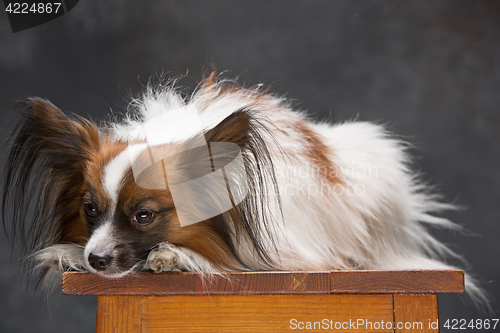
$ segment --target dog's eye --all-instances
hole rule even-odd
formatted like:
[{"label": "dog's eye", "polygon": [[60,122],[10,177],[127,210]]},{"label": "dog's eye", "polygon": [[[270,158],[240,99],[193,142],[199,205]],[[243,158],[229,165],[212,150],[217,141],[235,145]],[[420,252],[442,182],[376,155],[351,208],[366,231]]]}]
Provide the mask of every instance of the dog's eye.
[{"label": "dog's eye", "polygon": [[98,215],[97,209],[90,203],[86,203],[84,204],[85,208],[85,211],[88,217],[94,217]]},{"label": "dog's eye", "polygon": [[134,214],[132,218],[132,221],[138,224],[143,225],[150,224],[148,223],[152,222],[154,216],[153,212],[147,209],[141,209]]}]

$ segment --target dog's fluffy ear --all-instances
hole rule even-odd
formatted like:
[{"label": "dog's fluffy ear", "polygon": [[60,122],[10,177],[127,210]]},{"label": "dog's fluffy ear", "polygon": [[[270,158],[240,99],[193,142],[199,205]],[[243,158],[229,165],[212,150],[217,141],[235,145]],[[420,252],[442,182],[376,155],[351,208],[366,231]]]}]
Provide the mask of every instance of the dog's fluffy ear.
[{"label": "dog's fluffy ear", "polygon": [[[273,161],[263,136],[268,134],[266,130],[267,124],[262,124],[254,118],[252,109],[242,109],[233,113],[213,128],[205,133],[205,138],[211,147],[213,142],[227,142],[235,144],[241,149],[244,167],[244,181],[246,182],[248,191],[243,201],[222,215],[221,221],[225,221],[233,226],[236,234],[244,234],[246,239],[250,241],[262,265],[263,269],[271,267],[273,260],[268,256],[263,239],[269,239],[274,246],[271,230],[271,216],[268,211],[269,203],[274,199],[277,206],[281,208]],[[230,150],[229,160],[234,159],[234,150]],[[211,223],[217,225],[220,220],[212,219]],[[243,181],[242,175],[233,176]],[[256,215],[261,219],[257,224]],[[258,189],[265,189],[259,193]],[[228,161],[221,158],[220,161]],[[216,162],[214,165],[217,169]]]},{"label": "dog's fluffy ear", "polygon": [[[78,210],[75,198],[81,197],[81,190],[83,186],[83,174],[86,161],[91,158],[91,154],[99,149],[100,133],[98,128],[90,122],[82,119],[71,120],[50,102],[39,98],[29,98],[18,103],[14,108],[15,113],[20,114],[20,118],[8,142],[10,150],[3,174],[2,217],[4,227],[13,241],[18,237],[25,253],[29,254],[60,241],[63,224],[78,218]],[[33,221],[27,221],[27,213],[30,207],[35,208]]]},{"label": "dog's fluffy ear", "polygon": [[205,138],[207,142],[230,142],[236,144],[242,148],[249,144],[250,120],[248,113],[242,110],[234,113],[229,116],[212,129],[205,133]]},{"label": "dog's fluffy ear", "polygon": [[50,160],[50,167],[56,169],[60,172],[65,173],[74,171],[75,168],[81,167],[81,162],[83,162],[89,153],[99,149],[99,130],[95,125],[82,118],[78,119],[77,121],[71,120],[49,101],[39,98],[29,98],[15,105],[15,110],[22,112],[21,118],[13,134],[14,139],[10,157],[16,160],[20,158],[22,153],[35,153],[42,158],[46,158]]}]

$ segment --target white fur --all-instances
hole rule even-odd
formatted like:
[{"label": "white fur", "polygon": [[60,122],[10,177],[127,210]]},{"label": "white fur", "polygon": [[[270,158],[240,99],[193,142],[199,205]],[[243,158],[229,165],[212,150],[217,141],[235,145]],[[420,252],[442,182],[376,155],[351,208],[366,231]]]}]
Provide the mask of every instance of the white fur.
[{"label": "white fur", "polygon": [[143,267],[144,270],[152,270],[156,272],[179,271],[193,271],[202,274],[218,274],[221,270],[208,261],[201,255],[187,248],[176,246],[167,242],[163,242],[150,252],[146,262]]},{"label": "white fur", "polygon": [[[449,207],[435,201],[433,197],[426,194],[408,168],[408,157],[401,142],[391,138],[381,126],[362,122],[354,122],[335,125],[309,123],[309,127],[330,147],[331,160],[335,164],[338,177],[345,186],[330,184],[321,177],[307,156],[308,148],[293,124],[306,119],[303,114],[290,111],[281,99],[273,97],[257,101],[252,91],[244,90],[229,94],[200,90],[188,103],[171,90],[154,93],[150,92],[134,103],[139,120],[130,119],[124,124],[116,125],[114,133],[117,138],[144,139],[140,136],[134,137],[143,123],[165,114],[187,112],[191,118],[195,109],[202,119],[211,119],[203,124],[204,129],[212,128],[230,114],[243,108],[251,108],[252,115],[269,129],[266,142],[271,153],[276,171],[283,216],[275,200],[271,197],[269,216],[276,224],[269,238],[276,242],[277,252],[270,243],[268,247],[271,257],[280,264],[277,268],[294,270],[299,269],[380,268],[444,268],[444,264],[436,259],[439,254],[452,253],[447,248],[432,237],[420,222],[441,225],[452,226],[452,222],[429,215]],[[251,246],[240,241],[240,254],[246,260],[245,264],[257,269],[261,267],[252,254]],[[181,140],[178,122],[159,122],[155,125],[166,133],[173,131],[176,140]],[[186,131],[184,140],[197,133]],[[175,103],[165,103],[170,97]],[[166,137],[166,141],[175,139]]]},{"label": "white fur", "polygon": [[46,266],[58,271],[63,271],[72,270],[79,271],[86,270],[86,264],[84,258],[84,247],[74,244],[57,244],[41,250],[34,255],[39,265],[37,268],[42,268]]},{"label": "white fur", "polygon": [[133,159],[142,151],[146,148],[146,144],[131,144],[107,164],[104,170],[102,180],[106,191],[111,200],[112,206],[111,211],[114,211],[118,198],[119,191],[126,172],[130,169]]},{"label": "white fur", "polygon": [[107,269],[105,274],[93,268],[89,262],[89,254],[92,253],[98,256],[103,256],[106,254],[113,256],[117,255],[115,247],[117,244],[117,239],[114,233],[114,228],[111,222],[106,222],[93,232],[92,236],[86,244],[83,256],[86,269],[91,272],[104,275],[110,278],[118,278],[126,275],[135,270],[140,264],[139,262],[127,271],[121,271],[112,265]]},{"label": "white fur", "polygon": [[[187,110],[192,117],[194,110],[198,111],[205,130],[212,128],[230,114],[244,108],[250,109],[253,117],[269,131],[263,133],[275,167],[281,202],[281,210],[271,192],[268,211],[263,211],[274,224],[269,235],[263,235],[268,241],[266,248],[271,258],[279,264],[275,268],[289,270],[320,270],[360,268],[367,269],[439,269],[454,268],[440,261],[443,256],[458,256],[428,233],[425,224],[451,228],[460,228],[451,222],[434,214],[454,207],[440,202],[438,197],[419,181],[418,177],[409,167],[410,160],[404,143],[394,138],[381,126],[365,122],[348,122],[336,125],[308,123],[308,127],[328,146],[331,160],[336,168],[336,175],[342,183],[336,185],[326,182],[307,156],[309,147],[293,124],[306,120],[305,115],[291,110],[282,99],[273,97],[256,99],[257,92],[252,90],[240,90],[229,94],[221,93],[217,86],[213,89],[200,89],[188,102],[172,89],[155,91],[151,89],[142,98],[132,103],[132,115],[123,123],[114,126],[114,135],[118,138],[133,138],[141,124],[166,112]],[[243,239],[238,242],[238,253],[246,265],[254,269],[262,269],[261,265],[254,256],[255,251],[247,240]],[[162,130],[179,133],[177,122],[161,123]],[[485,298],[468,276],[469,288],[480,298]],[[208,263],[203,262],[190,270],[200,270]],[[186,131],[183,138],[189,138],[194,133]],[[176,134],[175,140],[182,140],[182,136]]]},{"label": "white fur", "polygon": [[111,255],[116,245],[116,238],[113,233],[113,226],[111,222],[106,222],[98,228],[93,232],[85,247],[84,258],[85,256],[85,262],[88,269],[95,272],[95,271],[90,265],[88,261],[88,257],[90,253],[100,256],[107,254]]}]

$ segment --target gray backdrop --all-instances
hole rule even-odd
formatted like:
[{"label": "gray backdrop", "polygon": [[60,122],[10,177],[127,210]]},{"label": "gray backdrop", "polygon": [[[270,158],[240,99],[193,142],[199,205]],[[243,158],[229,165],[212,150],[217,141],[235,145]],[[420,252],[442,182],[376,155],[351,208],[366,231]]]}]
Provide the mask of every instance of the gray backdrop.
[{"label": "gray backdrop", "polygon": [[[356,118],[384,123],[415,146],[413,152],[417,158],[417,168],[426,174],[426,178],[438,186],[447,199],[467,207],[464,211],[444,215],[466,227],[471,235],[441,232],[436,235],[465,257],[492,297],[499,299],[500,147],[500,1],[169,1],[88,1],[82,1],[69,13],[50,23],[12,35],[5,12],[0,14],[0,126],[2,139],[13,129],[13,115],[9,108],[16,100],[33,95],[47,98],[64,110],[100,120],[123,110],[128,95],[138,93],[151,76],[164,72],[174,76],[188,73],[193,79],[183,79],[182,84],[193,87],[204,66],[215,64],[219,71],[228,71],[226,77],[239,77],[240,82],[250,85],[261,83],[272,85],[272,91],[296,100],[296,107],[308,111],[318,119],[340,121]],[[18,266],[20,260],[16,247],[12,255],[6,237],[0,237],[0,332],[92,332],[95,328],[96,297],[64,297],[57,290],[48,299],[25,288]],[[441,325],[446,319],[489,318],[476,310],[458,295],[440,296]]]}]

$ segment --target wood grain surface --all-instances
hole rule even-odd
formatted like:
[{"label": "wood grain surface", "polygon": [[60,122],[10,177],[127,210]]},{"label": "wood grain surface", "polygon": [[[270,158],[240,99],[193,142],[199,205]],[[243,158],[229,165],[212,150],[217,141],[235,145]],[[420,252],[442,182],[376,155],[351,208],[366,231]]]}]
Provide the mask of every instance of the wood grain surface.
[{"label": "wood grain surface", "polygon": [[96,332],[100,333],[123,332],[127,332],[132,333],[141,332],[142,328],[142,315],[141,311],[142,305],[142,296],[100,296],[98,299],[97,313],[96,328]]},{"label": "wood grain surface", "polygon": [[[242,333],[267,332],[271,333],[301,331],[315,332],[324,331],[329,332],[333,331],[366,332],[365,326],[366,322],[377,323],[393,322],[393,295],[335,295],[317,294],[319,295],[263,295],[241,296],[230,295],[200,296],[143,297],[143,317],[142,332],[238,332]],[[376,332],[393,332],[393,329],[381,329]]]},{"label": "wood grain surface", "polygon": [[437,295],[414,295],[408,294],[402,295],[394,294],[394,308],[395,332],[398,333],[428,333],[430,332],[435,333],[439,332],[439,323]]},{"label": "wood grain surface", "polygon": [[195,273],[146,273],[132,274],[120,279],[108,279],[95,274],[70,272],[64,274],[62,284],[63,293],[67,295],[98,295],[97,332],[288,332],[297,330],[320,331],[379,332],[439,332],[437,293],[462,293],[464,289],[464,276],[461,270],[358,270],[353,271],[295,272],[257,272],[231,273],[204,279]]},{"label": "wood grain surface", "polygon": [[152,296],[171,295],[249,295],[296,294],[361,293],[365,294],[396,293],[409,293],[422,294],[433,293],[440,294],[464,292],[464,276],[461,270],[353,270],[349,271],[299,272],[255,272],[231,273],[210,278],[204,278],[194,273],[141,273],[131,274],[119,279],[108,279],[95,274],[76,272],[65,272],[62,281],[62,290],[64,295],[148,295]]}]

